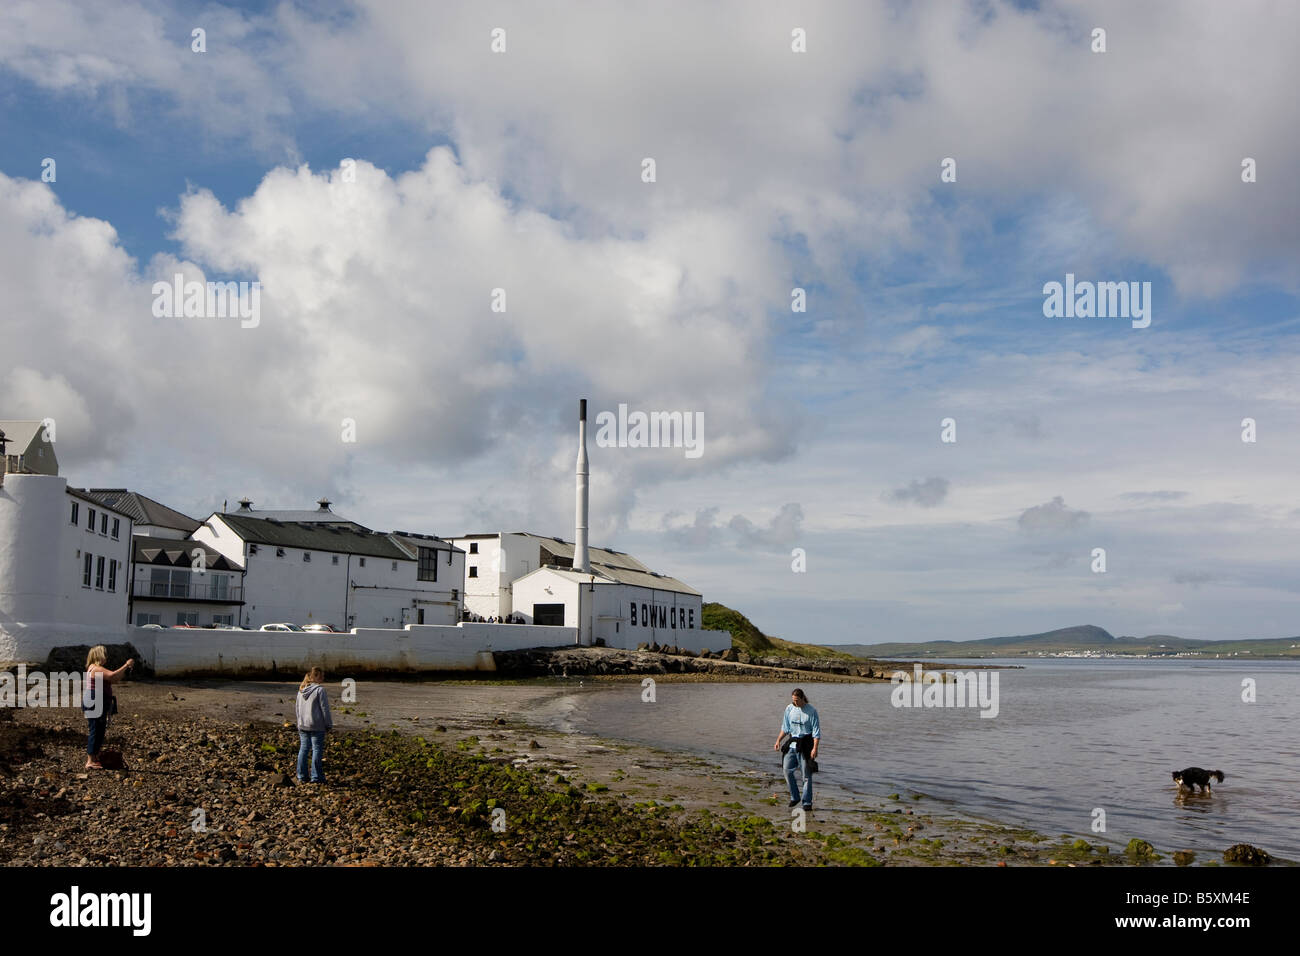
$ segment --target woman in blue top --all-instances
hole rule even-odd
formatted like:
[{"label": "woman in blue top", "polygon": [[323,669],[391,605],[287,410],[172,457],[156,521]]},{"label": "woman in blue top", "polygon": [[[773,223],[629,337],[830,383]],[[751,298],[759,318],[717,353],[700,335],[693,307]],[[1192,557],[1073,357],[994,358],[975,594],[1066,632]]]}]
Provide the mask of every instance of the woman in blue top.
[{"label": "woman in blue top", "polygon": [[820,727],[817,711],[808,702],[803,690],[796,687],[791,696],[791,704],[786,707],[780,732],[773,749],[780,751],[782,742],[786,735],[790,735],[789,747],[783,761],[783,767],[791,795],[789,806],[793,807],[800,802],[800,793],[795,780],[796,769],[802,774],[804,782],[802,800],[804,810],[812,810],[812,772],[809,765],[817,756],[820,739]]}]

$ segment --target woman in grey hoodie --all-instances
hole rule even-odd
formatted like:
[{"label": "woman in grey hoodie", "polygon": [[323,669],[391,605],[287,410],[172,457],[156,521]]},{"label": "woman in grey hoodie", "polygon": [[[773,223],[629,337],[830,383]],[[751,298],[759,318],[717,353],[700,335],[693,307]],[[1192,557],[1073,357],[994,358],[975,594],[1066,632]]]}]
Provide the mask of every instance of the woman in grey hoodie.
[{"label": "woman in grey hoodie", "polygon": [[309,752],[311,756],[310,783],[324,783],[322,761],[326,732],[333,728],[332,718],[324,685],[325,675],[321,667],[312,667],[305,676],[298,691],[296,702],[296,717],[300,738],[300,748],[297,765],[297,779],[301,782],[307,782]]}]

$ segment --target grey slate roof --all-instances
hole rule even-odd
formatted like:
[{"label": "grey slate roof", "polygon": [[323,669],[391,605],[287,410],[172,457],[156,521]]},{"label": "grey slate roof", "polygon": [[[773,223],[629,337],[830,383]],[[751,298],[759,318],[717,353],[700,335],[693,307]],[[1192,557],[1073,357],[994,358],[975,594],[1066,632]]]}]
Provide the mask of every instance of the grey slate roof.
[{"label": "grey slate roof", "polygon": [[85,494],[105,505],[131,517],[136,525],[151,525],[179,530],[189,534],[201,527],[200,522],[152,499],[124,488],[114,489],[85,489]]},{"label": "grey slate roof", "polygon": [[[620,583],[696,595],[700,593],[679,580],[653,571],[643,563],[628,554],[588,545],[589,560],[594,570]],[[532,540],[552,554],[573,561],[574,544],[557,538],[546,537],[525,532],[515,532]]]},{"label": "grey slate roof", "polygon": [[418,558],[418,548],[422,547],[438,550],[447,550],[460,553],[465,553],[462,549],[458,548],[445,539],[433,536],[407,532],[395,531],[387,536],[406,551],[413,558]]},{"label": "grey slate roof", "polygon": [[330,526],[314,523],[286,522],[231,513],[215,514],[247,542],[312,551],[319,551],[361,555],[408,561],[413,559],[384,534]]},{"label": "grey slate roof", "polygon": [[368,531],[372,530],[354,521],[342,517],[332,512],[306,509],[294,510],[262,510],[252,509],[248,512],[238,512],[244,517],[271,519],[284,523],[291,522],[311,524],[324,524],[361,531]]},{"label": "grey slate roof", "polygon": [[83,489],[68,487],[66,490],[68,494],[90,504],[104,509],[127,518],[134,523],[136,519],[124,509],[120,507],[105,501]]}]

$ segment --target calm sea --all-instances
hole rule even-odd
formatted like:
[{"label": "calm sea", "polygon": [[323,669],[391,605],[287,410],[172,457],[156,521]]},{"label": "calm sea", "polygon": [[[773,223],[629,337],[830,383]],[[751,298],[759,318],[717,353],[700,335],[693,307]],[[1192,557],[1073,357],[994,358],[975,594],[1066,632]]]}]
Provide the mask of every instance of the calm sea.
[{"label": "calm sea", "polygon": [[[998,671],[999,712],[995,718],[980,718],[978,709],[894,708],[889,685],[804,684],[820,715],[823,740],[816,786],[874,795],[923,793],[930,811],[940,804],[964,815],[1029,826],[1050,835],[1069,833],[1124,846],[1131,837],[1145,838],[1162,850],[1188,849],[1218,854],[1232,843],[1249,842],[1283,858],[1300,861],[1300,832],[1294,817],[1300,792],[1300,661],[1248,661],[1035,659],[1002,662],[1023,667]],[[642,703],[639,685],[593,685],[553,698],[531,715],[555,727],[709,755],[725,765],[778,771],[778,756],[771,750],[791,688],[781,685],[659,683],[654,703]],[[1169,774],[1189,766],[1223,770],[1227,778],[1208,797],[1179,797]],[[1256,702],[1243,702],[1243,680],[1254,680]],[[1105,810],[1105,834],[1092,830],[1096,808]],[[955,670],[990,661],[948,663]]]}]

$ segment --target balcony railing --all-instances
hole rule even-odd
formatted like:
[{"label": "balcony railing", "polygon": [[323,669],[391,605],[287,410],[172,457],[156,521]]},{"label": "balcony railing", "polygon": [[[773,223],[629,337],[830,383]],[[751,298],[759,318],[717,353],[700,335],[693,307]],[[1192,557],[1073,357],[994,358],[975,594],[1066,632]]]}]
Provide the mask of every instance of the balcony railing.
[{"label": "balcony railing", "polygon": [[219,602],[232,604],[243,603],[242,585],[219,585],[212,582],[167,582],[136,581],[133,592],[134,597],[164,600],[181,600]]}]

